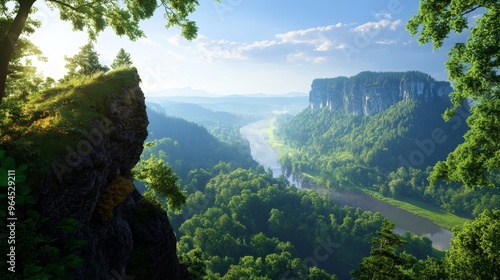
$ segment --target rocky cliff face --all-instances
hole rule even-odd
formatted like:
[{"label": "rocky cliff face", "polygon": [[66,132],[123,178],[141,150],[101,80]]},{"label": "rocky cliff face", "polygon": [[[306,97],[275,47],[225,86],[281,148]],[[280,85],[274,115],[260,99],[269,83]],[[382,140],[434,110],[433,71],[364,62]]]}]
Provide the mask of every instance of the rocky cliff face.
[{"label": "rocky cliff face", "polygon": [[317,79],[313,81],[309,95],[310,107],[314,109],[327,107],[332,110],[342,110],[349,114],[369,116],[376,114],[386,109],[392,105],[398,102],[410,99],[418,99],[429,102],[437,98],[449,98],[448,96],[453,90],[448,82],[435,81],[433,78],[426,74],[412,71],[412,72],[391,73],[363,72],[355,76],[349,78],[345,77],[340,77],[328,79]]},{"label": "rocky cliff face", "polygon": [[[49,218],[45,224],[44,233],[56,238],[62,244],[73,239],[86,240],[86,244],[79,254],[85,261],[84,266],[71,271],[75,279],[142,279],[190,279],[186,267],[179,264],[176,254],[176,241],[166,213],[153,208],[135,189],[130,181],[132,169],[138,161],[143,148],[143,143],[148,133],[147,129],[148,121],[143,93],[139,87],[121,86],[123,92],[109,93],[112,97],[104,116],[91,122],[84,130],[76,144],[65,148],[69,152],[60,156],[50,167],[50,175],[39,183],[39,191],[36,198],[38,207],[43,217]],[[67,234],[57,229],[57,223],[65,218],[73,218],[79,221],[77,233]],[[132,258],[141,259],[146,265],[131,273],[130,262]],[[138,76],[134,75],[131,79],[139,80]],[[108,211],[109,217],[102,217]]]}]

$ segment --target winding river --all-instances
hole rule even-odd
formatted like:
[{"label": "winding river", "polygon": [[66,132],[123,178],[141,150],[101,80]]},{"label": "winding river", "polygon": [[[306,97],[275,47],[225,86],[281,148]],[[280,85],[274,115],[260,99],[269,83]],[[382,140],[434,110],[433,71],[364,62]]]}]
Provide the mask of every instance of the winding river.
[{"label": "winding river", "polygon": [[[333,199],[344,205],[348,205],[361,208],[362,210],[382,213],[386,218],[390,220],[395,224],[397,233],[402,233],[409,231],[417,235],[423,235],[427,237],[432,241],[435,248],[443,250],[448,250],[450,246],[450,240],[453,234],[449,231],[436,225],[428,220],[383,202],[367,195],[353,192],[343,191],[341,192],[328,190],[324,188],[315,189],[320,192],[331,191]],[[275,177],[281,175],[281,167],[278,161],[279,156],[278,152],[271,147],[268,142],[267,137],[263,131],[266,128],[270,127],[274,119],[270,118],[255,122],[241,128],[240,131],[243,137],[249,141],[251,150],[251,156],[266,169],[271,168]]]}]

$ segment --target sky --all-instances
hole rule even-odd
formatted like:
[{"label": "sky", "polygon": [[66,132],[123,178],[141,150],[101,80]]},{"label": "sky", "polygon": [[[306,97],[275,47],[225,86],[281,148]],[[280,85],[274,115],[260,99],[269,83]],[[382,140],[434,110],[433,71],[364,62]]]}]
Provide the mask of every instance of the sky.
[{"label": "sky", "polygon": [[[387,0],[379,1],[361,0],[343,1],[321,0],[308,1],[302,0],[223,0],[219,3],[209,0],[199,0],[200,5],[190,19],[196,21],[199,28],[198,37],[190,42],[180,37],[180,29],[176,27],[165,29],[165,20],[160,10],[154,17],[140,24],[147,37],[133,42],[124,37],[118,37],[109,28],[100,34],[95,45],[101,64],[110,65],[121,47],[130,54],[142,80],[141,87],[147,96],[159,96],[180,93],[192,93],[206,95],[256,94],[261,93],[277,95],[293,92],[308,93],[313,79],[355,75],[362,71],[401,71],[416,70],[425,72],[439,80],[447,80],[444,64],[447,59],[446,55],[454,41],[465,39],[464,35],[452,35],[440,50],[433,50],[432,44],[420,45],[409,34],[405,27],[406,23],[418,10],[418,0]],[[85,32],[73,32],[70,24],[60,20],[57,11],[52,11],[37,0],[34,5],[40,10],[33,16],[42,22],[42,26],[30,38],[42,51],[49,61],[35,64],[45,75],[58,79],[66,73],[64,56],[72,57],[89,40]]]}]

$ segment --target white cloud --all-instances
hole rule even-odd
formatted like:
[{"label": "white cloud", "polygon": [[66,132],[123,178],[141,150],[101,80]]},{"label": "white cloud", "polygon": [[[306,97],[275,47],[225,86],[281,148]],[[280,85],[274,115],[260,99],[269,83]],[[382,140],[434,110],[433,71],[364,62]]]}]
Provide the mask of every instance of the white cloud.
[{"label": "white cloud", "polygon": [[387,19],[384,19],[377,22],[368,22],[364,24],[358,26],[352,29],[352,31],[356,32],[365,33],[374,33],[378,32],[383,29],[389,29],[393,31],[395,31],[400,24],[401,24],[401,20],[391,21]]},{"label": "white cloud", "polygon": [[250,44],[246,44],[240,47],[240,50],[248,51],[249,50],[258,49],[262,49],[277,45],[278,43],[277,41],[273,40],[265,40],[261,41],[256,41]]},{"label": "white cloud", "polygon": [[347,25],[340,23],[336,23],[338,24],[320,27],[291,31],[286,33],[278,34],[275,36],[280,39],[281,43],[286,44],[302,44],[314,46],[314,50],[319,51],[327,51],[332,49],[336,47],[335,40],[333,40],[333,36],[336,30],[340,30]]},{"label": "white cloud", "polygon": [[238,62],[243,61],[274,63],[308,63],[313,64],[331,61],[330,57],[335,57],[337,62],[339,55],[345,57],[345,50],[355,48],[355,53],[382,45],[396,45],[400,42],[399,33],[395,33],[402,20],[392,20],[384,19],[379,21],[360,24],[348,23],[342,23],[292,31],[276,34],[274,39],[267,39],[250,42],[239,42],[224,40],[213,40],[201,35],[191,43],[177,35],[168,39],[170,46],[166,56],[181,61],[188,61],[198,63]]}]

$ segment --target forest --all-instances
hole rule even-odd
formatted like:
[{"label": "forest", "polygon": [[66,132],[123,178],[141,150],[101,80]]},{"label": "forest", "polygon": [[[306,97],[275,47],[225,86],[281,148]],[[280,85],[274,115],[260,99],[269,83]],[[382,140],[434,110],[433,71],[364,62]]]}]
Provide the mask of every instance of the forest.
[{"label": "forest", "polygon": [[[455,183],[449,184],[442,182],[430,186],[428,179],[435,163],[444,159],[462,141],[462,135],[469,129],[465,122],[467,115],[459,116],[445,123],[440,114],[452,103],[426,102],[417,99],[395,104],[379,114],[372,116],[352,116],[340,111],[324,109],[307,109],[294,117],[283,117],[278,121],[275,133],[278,140],[286,145],[287,149],[280,161],[286,173],[307,181],[334,189],[366,188],[377,192],[384,196],[396,198],[411,198],[437,206],[453,213],[467,217],[476,217],[485,210],[500,206],[500,193],[498,189],[480,189],[472,192]],[[410,153],[415,150],[425,152],[425,156],[419,165],[408,163]],[[434,142],[432,135],[437,130],[446,136],[445,141]]]},{"label": "forest", "polygon": [[[168,115],[160,105],[146,104],[143,88],[149,87],[145,78],[152,70],[138,71],[129,52],[117,46],[109,65],[102,64],[94,45],[104,31],[157,47],[160,43],[146,40],[141,24],[161,10],[164,27],[176,27],[188,45],[198,34],[198,27],[190,17],[199,5],[197,0],[121,1],[2,0],[0,6],[0,251],[8,258],[0,264],[2,279],[314,279],[500,279],[500,143],[499,58],[500,48],[499,1],[423,0],[405,27],[419,44],[431,43],[435,50],[447,45],[449,36],[466,33],[447,53],[446,71],[454,89],[447,101],[404,100],[373,116],[355,116],[326,108],[305,110],[295,116],[281,115],[270,138],[283,155],[280,160],[284,175],[277,176],[252,159],[249,145],[235,132],[250,119],[244,116],[203,111],[217,120],[203,125]],[[467,220],[454,227],[449,251],[435,249],[428,237],[396,233],[395,225],[381,214],[337,204],[329,195],[291,185],[288,174],[306,184],[325,187],[332,190],[351,190],[436,208],[458,215]],[[73,32],[85,31],[89,40],[70,56],[64,56],[65,74],[59,79],[44,76],[32,63],[46,59],[38,46],[28,39],[43,23],[33,15],[39,8],[39,1],[60,14],[50,19],[70,23]],[[339,24],[277,34],[274,39],[239,44],[239,54],[218,47],[216,54],[196,57],[195,63],[230,57],[247,62],[255,50],[287,44],[314,46],[314,53],[329,51],[333,44],[320,44],[304,35],[350,26]],[[377,12],[381,25],[369,22],[346,33],[384,27],[394,31],[401,21],[390,24],[391,14]],[[288,63],[326,63],[325,57],[307,57],[303,51],[279,57]],[[367,71],[354,76],[356,81],[376,84],[395,79],[394,72],[385,72],[382,81]],[[236,74],[243,76],[280,73],[266,62],[262,68]],[[210,40],[202,35],[197,47],[221,44],[238,45],[228,40]],[[346,76],[331,81],[330,87],[345,86]],[[368,39],[372,43],[388,47],[393,41]],[[407,77],[429,79],[429,75],[413,71]],[[169,40],[175,48],[182,44],[174,38]],[[279,80],[268,81],[270,85],[287,83]],[[244,8],[231,3],[231,11]],[[346,45],[338,44],[334,49],[346,49]]]}]

